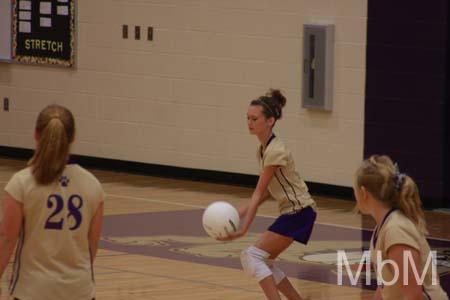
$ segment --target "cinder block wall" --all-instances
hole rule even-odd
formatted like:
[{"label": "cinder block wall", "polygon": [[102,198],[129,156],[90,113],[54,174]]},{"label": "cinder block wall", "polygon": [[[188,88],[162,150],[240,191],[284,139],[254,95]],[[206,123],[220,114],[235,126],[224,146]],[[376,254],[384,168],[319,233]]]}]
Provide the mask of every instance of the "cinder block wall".
[{"label": "cinder block wall", "polygon": [[[268,0],[222,1],[200,0],[131,0],[125,1],[98,0],[77,2],[77,68],[72,69],[0,63],[0,97],[10,97],[10,112],[0,112],[0,146],[32,148],[34,144],[32,137],[33,125],[38,112],[47,104],[56,103],[68,106],[76,116],[78,129],[77,140],[73,150],[76,154],[165,165],[251,174],[258,173],[255,157],[256,138],[248,134],[246,126],[246,110],[250,100],[264,93],[269,87],[280,88],[289,98],[284,117],[275,128],[276,133],[285,140],[295,156],[301,174],[306,180],[321,183],[351,186],[353,171],[363,157],[365,64],[367,8],[367,0],[295,0],[278,1]],[[301,109],[302,29],[304,23],[335,23],[334,110],[330,113]],[[154,41],[146,41],[148,26],[154,27]],[[129,25],[129,39],[122,39],[122,25]],[[135,26],[141,26],[141,40],[134,40]]]}]

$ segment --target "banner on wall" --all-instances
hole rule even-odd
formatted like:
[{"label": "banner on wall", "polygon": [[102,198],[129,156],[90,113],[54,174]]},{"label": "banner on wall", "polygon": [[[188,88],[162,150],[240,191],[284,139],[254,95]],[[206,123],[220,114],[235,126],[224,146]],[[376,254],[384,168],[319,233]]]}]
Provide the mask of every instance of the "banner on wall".
[{"label": "banner on wall", "polygon": [[19,62],[58,65],[68,67],[72,67],[74,64],[75,31],[74,16],[75,13],[74,0],[13,0],[13,26],[12,49],[12,59]]}]

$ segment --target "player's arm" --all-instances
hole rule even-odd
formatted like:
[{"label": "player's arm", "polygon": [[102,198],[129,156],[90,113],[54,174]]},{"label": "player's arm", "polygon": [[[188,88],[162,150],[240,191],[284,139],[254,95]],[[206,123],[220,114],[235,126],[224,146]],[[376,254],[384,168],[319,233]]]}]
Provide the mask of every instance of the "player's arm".
[{"label": "player's arm", "polygon": [[268,186],[274,175],[278,167],[279,166],[266,166],[263,170],[260,176],[256,187],[253,193],[247,208],[245,221],[241,229],[234,233],[232,233],[227,237],[223,238],[219,238],[219,240],[225,241],[234,239],[243,236],[248,230],[256,214],[258,208],[261,203],[265,200],[264,196],[267,195],[267,190]]},{"label": "player's arm", "polygon": [[[399,275],[396,285],[402,292],[404,296],[403,300],[422,300],[422,287],[417,281],[411,264],[414,264],[416,271],[420,273],[422,271],[420,268],[420,257],[419,253],[416,249],[406,245],[400,244],[395,244],[389,248],[387,254],[387,258],[393,260],[398,267]],[[408,260],[407,273],[404,272],[404,257],[406,254],[406,252],[410,252],[412,257],[412,262]],[[408,283],[403,281],[407,279]]]},{"label": "player's arm", "polygon": [[100,238],[103,216],[103,210],[104,206],[102,201],[99,205],[95,214],[91,221],[90,227],[88,235],[90,252],[91,252],[91,257],[93,263],[94,261],[97,253],[98,247],[98,243]]},{"label": "player's arm", "polygon": [[[249,207],[249,203],[248,203],[243,206],[239,208],[239,215],[241,219],[245,217],[247,213]],[[268,190],[269,189],[266,189],[264,195],[263,194],[262,199],[260,204],[262,203],[269,198],[270,194]]]},{"label": "player's arm", "polygon": [[0,278],[1,278],[13,252],[21,231],[23,216],[23,209],[22,204],[15,199],[7,193],[3,201],[3,219],[0,226]]}]

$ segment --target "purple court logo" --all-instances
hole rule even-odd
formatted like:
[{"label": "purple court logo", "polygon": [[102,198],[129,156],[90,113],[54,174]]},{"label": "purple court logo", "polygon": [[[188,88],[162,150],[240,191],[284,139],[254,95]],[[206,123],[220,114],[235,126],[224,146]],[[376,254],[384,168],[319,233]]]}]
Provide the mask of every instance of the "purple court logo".
[{"label": "purple court logo", "polygon": [[[209,237],[203,229],[201,220],[204,210],[186,210],[113,215],[105,216],[100,248],[110,250],[162,258],[237,269],[242,269],[239,257],[242,250],[255,243],[259,237],[273,221],[273,219],[257,216],[254,221],[250,232],[245,236],[231,243],[220,243]],[[311,239],[307,246],[297,243],[290,246],[277,260],[277,264],[289,277],[331,284],[337,284],[339,278],[343,286],[351,286],[364,289],[376,289],[376,273],[373,268],[369,270],[364,269],[370,260],[368,252],[362,257],[369,244],[372,232],[317,223],[314,228]],[[431,248],[437,252],[436,276],[444,290],[450,295],[450,240],[428,239]],[[342,265],[337,269],[338,259]],[[349,264],[353,273],[347,271]],[[337,251],[343,251],[339,258]],[[355,271],[362,266],[355,277]],[[354,278],[350,283],[349,274]],[[340,269],[342,275],[336,275]],[[418,274],[423,276],[420,268]],[[338,229],[340,234],[335,234]]]},{"label": "purple court logo", "polygon": [[[353,274],[351,265],[349,262],[346,252],[342,250],[337,250],[337,281],[338,285],[343,285],[343,272],[344,266],[351,285],[357,286],[363,269],[365,269],[365,276],[366,284],[369,285],[372,279],[371,266],[370,251],[364,251],[355,274]],[[403,258],[403,284],[408,285],[410,279],[408,270],[410,265],[414,278],[418,284],[423,285],[427,274],[427,271],[431,264],[431,269],[432,285],[438,285],[436,268],[437,262],[437,251],[430,251],[423,269],[422,274],[418,274],[420,273],[414,261],[411,251],[405,251]],[[395,261],[388,259],[383,260],[381,251],[376,251],[376,262],[374,265],[377,285],[391,286],[397,283],[400,275],[400,268]],[[387,267],[391,266],[392,278],[383,278],[383,268]]]}]

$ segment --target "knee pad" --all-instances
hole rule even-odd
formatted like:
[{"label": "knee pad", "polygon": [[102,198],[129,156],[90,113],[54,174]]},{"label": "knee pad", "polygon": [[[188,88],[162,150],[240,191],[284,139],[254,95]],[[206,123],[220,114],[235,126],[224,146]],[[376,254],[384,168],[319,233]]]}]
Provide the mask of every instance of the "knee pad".
[{"label": "knee pad", "polygon": [[241,252],[241,257],[240,255],[242,265],[244,272],[253,278],[255,278],[258,282],[273,274],[271,270],[266,263],[266,261],[270,255],[269,253],[265,251],[254,246],[250,246],[250,247]]},{"label": "knee pad", "polygon": [[267,260],[267,264],[271,271],[275,281],[276,285],[278,285],[286,276],[284,272],[275,265],[273,260]]}]

